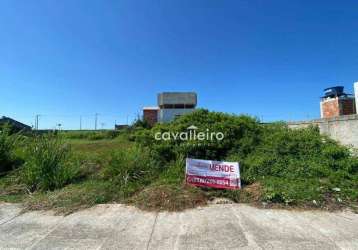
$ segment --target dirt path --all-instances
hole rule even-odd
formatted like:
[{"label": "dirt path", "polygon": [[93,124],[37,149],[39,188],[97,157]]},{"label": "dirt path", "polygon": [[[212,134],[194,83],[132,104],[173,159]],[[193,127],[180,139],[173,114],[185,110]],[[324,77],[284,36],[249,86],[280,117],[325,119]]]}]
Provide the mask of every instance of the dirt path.
[{"label": "dirt path", "polygon": [[0,249],[146,249],[288,249],[358,249],[358,215],[348,212],[333,213],[319,212],[301,212],[277,210],[263,210],[244,205],[216,205],[187,211],[179,213],[155,213],[143,212],[135,208],[122,205],[101,205],[66,216],[54,216],[52,212],[37,211],[20,214],[21,206],[11,204],[0,204]]}]

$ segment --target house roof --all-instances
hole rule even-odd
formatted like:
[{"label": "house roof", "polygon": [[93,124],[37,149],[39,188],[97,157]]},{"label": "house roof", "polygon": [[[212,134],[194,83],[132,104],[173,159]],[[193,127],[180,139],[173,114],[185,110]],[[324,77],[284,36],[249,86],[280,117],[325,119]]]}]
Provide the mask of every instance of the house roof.
[{"label": "house roof", "polygon": [[28,125],[22,123],[11,118],[4,116],[3,115],[0,119],[0,125],[8,123],[13,126],[20,129],[30,129],[32,128]]},{"label": "house roof", "polygon": [[154,106],[156,107],[151,106],[153,107],[143,107],[143,110],[159,110],[159,107]]}]

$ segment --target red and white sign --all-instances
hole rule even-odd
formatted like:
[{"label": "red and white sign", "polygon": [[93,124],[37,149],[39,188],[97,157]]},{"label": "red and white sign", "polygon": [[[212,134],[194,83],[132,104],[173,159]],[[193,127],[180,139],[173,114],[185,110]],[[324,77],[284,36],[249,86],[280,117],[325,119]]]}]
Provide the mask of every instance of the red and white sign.
[{"label": "red and white sign", "polygon": [[240,174],[239,163],[235,162],[221,162],[217,161],[205,160],[194,159],[186,158],[186,183],[197,186],[210,187],[224,189],[240,189],[241,187]]}]

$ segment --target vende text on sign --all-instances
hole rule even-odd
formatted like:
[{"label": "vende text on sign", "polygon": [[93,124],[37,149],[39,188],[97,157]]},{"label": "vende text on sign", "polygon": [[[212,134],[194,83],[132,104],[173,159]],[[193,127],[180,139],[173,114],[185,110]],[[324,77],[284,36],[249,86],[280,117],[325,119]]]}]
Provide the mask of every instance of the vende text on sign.
[{"label": "vende text on sign", "polygon": [[206,160],[193,159],[187,158],[186,161],[186,183],[197,186],[210,187],[224,189],[241,189],[240,172],[239,163],[235,162],[225,162]]}]

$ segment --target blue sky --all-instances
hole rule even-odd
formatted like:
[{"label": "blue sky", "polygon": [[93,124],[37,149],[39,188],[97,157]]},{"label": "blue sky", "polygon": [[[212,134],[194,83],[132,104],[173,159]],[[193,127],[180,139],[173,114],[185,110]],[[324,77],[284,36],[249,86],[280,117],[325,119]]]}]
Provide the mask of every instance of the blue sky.
[{"label": "blue sky", "polygon": [[156,105],[156,93],[163,91],[197,91],[199,106],[212,110],[233,113],[247,113],[268,120],[296,120],[319,117],[319,98],[323,93],[323,88],[338,84],[345,85],[347,92],[353,92],[353,82],[358,80],[358,2],[354,0],[338,1],[231,0],[172,0],[154,1],[118,0],[114,1],[68,0],[0,0],[0,84],[1,88],[0,115],[9,116],[31,125],[34,121],[35,114],[41,114],[39,128],[53,128],[57,122],[63,124],[63,128],[78,129],[81,115],[83,128],[94,128],[94,113],[99,113],[99,127],[112,128],[115,121],[125,123],[135,118],[143,106]]}]

